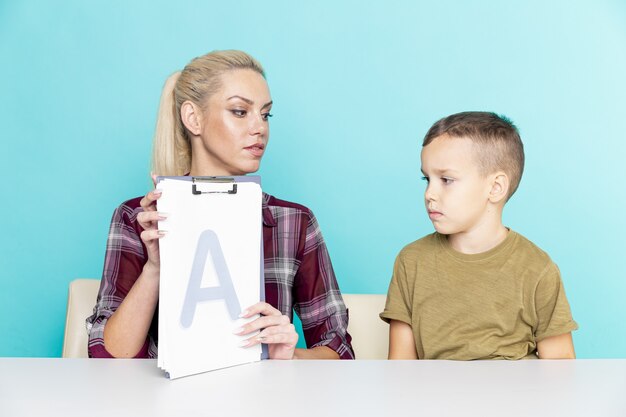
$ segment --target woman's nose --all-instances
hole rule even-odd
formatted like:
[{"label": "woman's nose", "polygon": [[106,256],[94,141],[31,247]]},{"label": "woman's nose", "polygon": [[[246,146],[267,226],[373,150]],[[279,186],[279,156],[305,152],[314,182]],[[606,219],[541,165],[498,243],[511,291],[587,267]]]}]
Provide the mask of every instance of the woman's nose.
[{"label": "woman's nose", "polygon": [[263,115],[259,114],[260,115],[255,115],[252,119],[251,123],[250,130],[251,135],[263,135],[267,133],[267,123],[264,119]]}]

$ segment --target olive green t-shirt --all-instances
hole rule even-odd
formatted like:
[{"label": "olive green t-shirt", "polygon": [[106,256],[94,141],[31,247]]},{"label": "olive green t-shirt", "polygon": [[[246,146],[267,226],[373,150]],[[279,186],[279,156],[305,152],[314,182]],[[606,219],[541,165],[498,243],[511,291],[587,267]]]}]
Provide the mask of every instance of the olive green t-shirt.
[{"label": "olive green t-shirt", "polygon": [[419,359],[452,359],[459,360],[536,358],[536,343],[541,339],[570,332],[578,328],[572,317],[558,268],[544,252],[527,239],[511,230],[505,240],[493,249],[479,254],[464,254],[451,249],[445,235],[434,233],[407,245],[397,257],[384,311],[379,315],[384,321],[398,320],[409,324],[412,328]]}]

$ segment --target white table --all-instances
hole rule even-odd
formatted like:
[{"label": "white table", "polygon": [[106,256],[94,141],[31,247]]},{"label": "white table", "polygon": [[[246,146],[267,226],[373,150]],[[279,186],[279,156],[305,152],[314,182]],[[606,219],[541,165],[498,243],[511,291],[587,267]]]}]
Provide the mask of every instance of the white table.
[{"label": "white table", "polygon": [[467,362],[435,361],[266,361],[173,380],[166,379],[153,360],[119,360],[0,358],[0,417],[41,416],[106,416],[113,417],[136,416],[295,416],[540,416],[626,417],[626,360],[526,361],[509,362],[501,361]]}]

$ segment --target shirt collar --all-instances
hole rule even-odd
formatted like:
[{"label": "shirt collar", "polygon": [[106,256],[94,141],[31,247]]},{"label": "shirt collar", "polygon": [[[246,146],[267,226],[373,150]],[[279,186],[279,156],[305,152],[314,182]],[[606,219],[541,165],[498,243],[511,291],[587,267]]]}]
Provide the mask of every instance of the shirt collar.
[{"label": "shirt collar", "polygon": [[272,227],[276,227],[277,223],[269,207],[269,203],[270,195],[264,192],[263,191],[262,206],[262,212],[263,222],[265,226]]}]

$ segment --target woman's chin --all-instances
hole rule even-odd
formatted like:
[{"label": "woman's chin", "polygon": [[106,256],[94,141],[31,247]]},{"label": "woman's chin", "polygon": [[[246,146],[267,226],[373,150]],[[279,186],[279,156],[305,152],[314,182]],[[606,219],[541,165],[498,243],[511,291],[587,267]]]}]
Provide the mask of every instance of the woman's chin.
[{"label": "woman's chin", "polygon": [[260,167],[260,160],[258,161],[254,161],[247,163],[240,167],[241,169],[242,174],[240,175],[244,175],[254,173],[258,171]]}]

